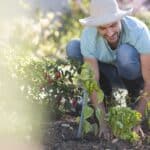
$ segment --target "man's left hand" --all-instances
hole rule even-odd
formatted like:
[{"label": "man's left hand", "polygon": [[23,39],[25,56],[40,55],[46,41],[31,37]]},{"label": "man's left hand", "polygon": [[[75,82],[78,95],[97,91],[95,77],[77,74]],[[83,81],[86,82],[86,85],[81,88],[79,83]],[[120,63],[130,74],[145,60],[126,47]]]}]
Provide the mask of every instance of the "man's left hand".
[{"label": "man's left hand", "polygon": [[141,127],[141,125],[137,125],[137,126],[133,128],[133,132],[134,130],[143,140],[145,137],[145,135]]}]

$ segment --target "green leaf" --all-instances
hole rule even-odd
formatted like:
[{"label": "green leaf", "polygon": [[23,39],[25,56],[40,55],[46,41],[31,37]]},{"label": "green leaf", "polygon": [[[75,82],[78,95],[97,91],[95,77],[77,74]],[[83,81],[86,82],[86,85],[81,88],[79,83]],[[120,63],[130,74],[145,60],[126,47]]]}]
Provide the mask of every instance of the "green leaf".
[{"label": "green leaf", "polygon": [[77,117],[76,120],[77,123],[81,122],[80,121],[80,117]]},{"label": "green leaf", "polygon": [[92,115],[94,111],[92,108],[87,105],[84,107],[83,113],[84,117],[84,119],[86,119],[92,116]]},{"label": "green leaf", "polygon": [[104,98],[104,94],[102,90],[99,88],[97,91],[97,95],[98,103],[102,102]]},{"label": "green leaf", "polygon": [[132,132],[130,142],[132,142],[132,143],[140,140],[140,136],[135,132]]},{"label": "green leaf", "polygon": [[123,124],[119,121],[117,121],[116,124],[118,127],[118,128],[123,129]]},{"label": "green leaf", "polygon": [[98,127],[97,123],[93,123],[95,124],[92,124],[93,131],[95,136],[97,135],[99,130],[98,131]]},{"label": "green leaf", "polygon": [[102,113],[100,109],[98,108],[96,108],[96,111],[95,111],[97,119],[100,120]]},{"label": "green leaf", "polygon": [[84,120],[83,126],[83,130],[84,134],[86,134],[90,132],[91,130],[92,132],[92,125],[86,120]]}]

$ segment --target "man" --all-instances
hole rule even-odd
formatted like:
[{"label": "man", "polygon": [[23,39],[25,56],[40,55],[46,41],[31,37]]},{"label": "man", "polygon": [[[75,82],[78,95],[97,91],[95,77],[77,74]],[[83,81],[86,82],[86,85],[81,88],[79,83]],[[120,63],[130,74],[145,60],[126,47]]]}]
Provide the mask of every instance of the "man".
[{"label": "man", "polygon": [[[74,40],[69,43],[67,47],[67,53],[70,58],[75,58],[81,61],[87,62],[91,67],[95,76],[95,79],[104,92],[105,96],[110,96],[113,88],[115,87],[120,88],[126,88],[132,100],[133,99],[140,95],[140,99],[137,104],[135,108],[144,118],[144,112],[146,108],[148,100],[150,99],[150,33],[146,25],[134,17],[128,16],[132,11],[132,9],[124,10],[119,10],[116,0],[92,0],[90,4],[90,15],[92,16],[82,19],[80,19],[80,23],[85,26],[81,36],[81,41],[77,40]],[[102,109],[103,113],[103,117],[100,130],[99,136],[104,136],[104,138],[110,138],[110,131],[107,124],[104,119],[105,113],[105,108],[103,103],[98,104],[96,92],[91,95],[91,100],[94,106]],[[142,130],[140,125],[139,125],[133,129],[140,135],[144,138],[144,134]]]}]

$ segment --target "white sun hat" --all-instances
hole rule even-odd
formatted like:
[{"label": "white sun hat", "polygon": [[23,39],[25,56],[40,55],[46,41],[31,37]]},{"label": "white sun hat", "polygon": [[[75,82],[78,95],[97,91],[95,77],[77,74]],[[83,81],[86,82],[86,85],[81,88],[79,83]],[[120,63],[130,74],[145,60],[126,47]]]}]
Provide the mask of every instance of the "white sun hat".
[{"label": "white sun hat", "polygon": [[79,20],[80,23],[85,26],[99,26],[108,24],[119,20],[125,16],[129,15],[130,14],[131,14],[133,9],[132,8],[125,10],[123,10],[119,9],[118,5],[116,0],[91,0],[90,7],[90,16],[86,18],[82,19]]}]

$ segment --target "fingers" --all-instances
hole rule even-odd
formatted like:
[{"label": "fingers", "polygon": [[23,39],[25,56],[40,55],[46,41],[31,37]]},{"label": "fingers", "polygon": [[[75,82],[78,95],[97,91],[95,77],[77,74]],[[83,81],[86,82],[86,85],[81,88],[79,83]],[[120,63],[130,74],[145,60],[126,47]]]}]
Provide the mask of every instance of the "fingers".
[{"label": "fingers", "polygon": [[145,137],[145,135],[142,129],[141,128],[140,126],[139,133],[140,136],[143,140]]},{"label": "fingers", "polygon": [[138,126],[134,128],[133,131],[135,131],[143,140],[145,137],[145,135],[141,127],[142,126]]},{"label": "fingers", "polygon": [[112,137],[111,133],[108,131],[100,131],[99,134],[99,138],[104,138],[106,140],[110,140]]}]

